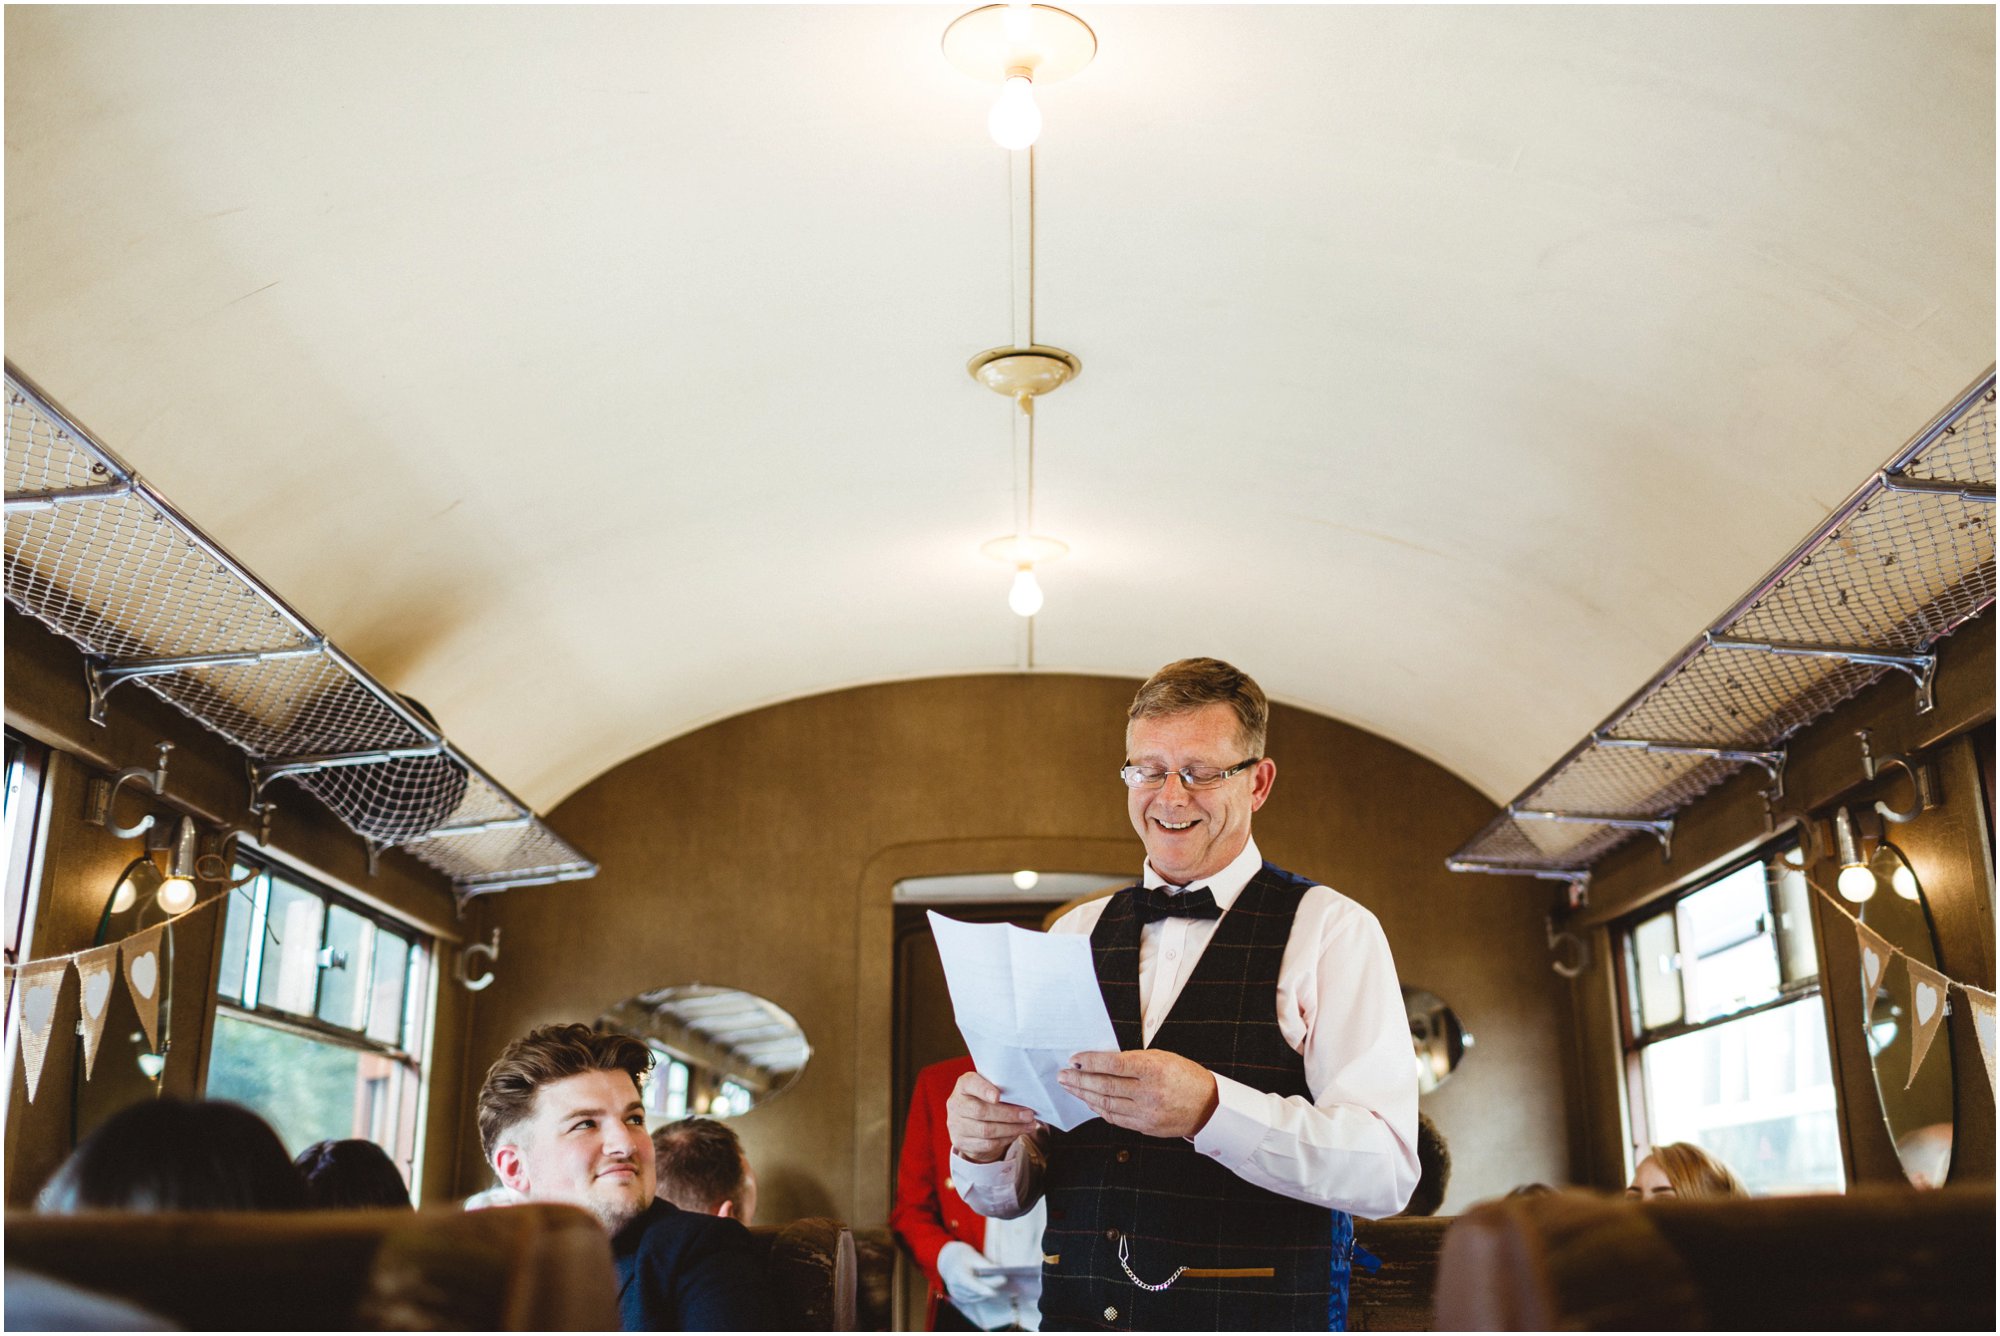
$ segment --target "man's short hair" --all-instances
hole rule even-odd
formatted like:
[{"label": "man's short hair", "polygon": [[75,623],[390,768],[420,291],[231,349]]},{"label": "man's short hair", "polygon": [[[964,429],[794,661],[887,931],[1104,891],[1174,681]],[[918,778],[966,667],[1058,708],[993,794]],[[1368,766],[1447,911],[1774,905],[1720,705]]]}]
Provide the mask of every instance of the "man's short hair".
[{"label": "man's short hair", "polygon": [[723,1202],[735,1200],[743,1187],[746,1162],[737,1134],[724,1123],[707,1117],[690,1117],[661,1126],[653,1134],[658,1194],[683,1209],[711,1213]]},{"label": "man's short hair", "polygon": [[533,1113],[536,1097],[543,1086],[594,1070],[623,1071],[632,1077],[636,1092],[655,1062],[651,1050],[643,1042],[629,1035],[596,1031],[580,1022],[539,1027],[509,1044],[486,1074],[477,1099],[477,1120],[483,1150],[489,1163],[506,1132]]},{"label": "man's short hair", "polygon": [[1247,756],[1262,757],[1265,748],[1269,710],[1266,694],[1251,677],[1224,661],[1202,657],[1179,660],[1160,668],[1139,689],[1128,712],[1128,721],[1183,714],[1214,704],[1227,704],[1235,712]]}]

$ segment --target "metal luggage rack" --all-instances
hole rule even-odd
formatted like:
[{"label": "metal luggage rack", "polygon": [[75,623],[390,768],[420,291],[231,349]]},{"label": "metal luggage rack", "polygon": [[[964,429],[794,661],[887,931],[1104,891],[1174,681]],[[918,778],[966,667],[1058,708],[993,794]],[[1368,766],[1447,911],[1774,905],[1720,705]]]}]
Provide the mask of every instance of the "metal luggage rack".
[{"label": "metal luggage rack", "polygon": [[473,897],[514,887],[589,878],[598,867],[546,826],[530,808],[455,747],[420,707],[382,686],[8,364],[6,371],[5,583],[8,602],[77,644],[85,655],[92,721],[101,725],[107,696],[123,682],[137,682],[228,740],[247,755],[252,811],[269,819],[271,783],[284,778],[312,793],[368,843],[371,864],[380,850],[399,846],[451,879],[461,909]]},{"label": "metal luggage rack", "polygon": [[1787,743],[1798,731],[1892,670],[1911,677],[1920,714],[1931,709],[1936,643],[1995,602],[1995,374],[1992,367],[1866,481],[1805,540],[1643,687],[1446,860],[1449,870],[1535,877],[1571,883],[1571,904],[1581,903],[1594,864],[1613,849],[1644,832],[1670,853],[1675,813],[1748,764],[1765,771],[1767,804],[1782,797]]}]

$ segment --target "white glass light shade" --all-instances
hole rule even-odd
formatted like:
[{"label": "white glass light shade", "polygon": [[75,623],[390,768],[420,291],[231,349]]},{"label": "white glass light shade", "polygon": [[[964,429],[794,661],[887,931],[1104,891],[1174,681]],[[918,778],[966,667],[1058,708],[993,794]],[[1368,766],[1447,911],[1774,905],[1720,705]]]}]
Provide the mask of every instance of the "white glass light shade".
[{"label": "white glass light shade", "polygon": [[1042,128],[1042,117],[1034,98],[1031,79],[1019,74],[1006,78],[1002,92],[989,113],[988,128],[993,139],[1002,147],[1011,151],[1027,149],[1034,143]]},{"label": "white glass light shade", "polygon": [[121,880],[114,893],[108,912],[114,914],[122,913],[130,910],[137,900],[137,891],[131,879],[128,877]]},{"label": "white glass light shade", "polygon": [[170,914],[182,913],[194,906],[197,896],[195,883],[188,878],[176,876],[164,880],[157,894],[157,900],[161,909]]},{"label": "white glass light shade", "polygon": [[1032,566],[1024,564],[1018,568],[1008,595],[1008,603],[1011,610],[1021,617],[1032,617],[1040,611],[1044,602],[1044,595],[1035,577]]},{"label": "white glass light shade", "polygon": [[1919,888],[1917,880],[1910,868],[1899,861],[1891,875],[1890,884],[1896,894],[1909,901],[1919,900]]},{"label": "white glass light shade", "polygon": [[1861,863],[1853,863],[1842,867],[1837,878],[1837,889],[1843,898],[1854,903],[1862,903],[1872,898],[1877,888],[1877,877],[1871,869]]}]

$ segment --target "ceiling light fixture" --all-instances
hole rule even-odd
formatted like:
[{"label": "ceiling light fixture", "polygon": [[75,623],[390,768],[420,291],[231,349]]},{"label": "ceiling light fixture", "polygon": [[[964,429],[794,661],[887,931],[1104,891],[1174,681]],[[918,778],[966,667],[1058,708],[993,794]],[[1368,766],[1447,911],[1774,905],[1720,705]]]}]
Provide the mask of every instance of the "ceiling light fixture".
[{"label": "ceiling light fixture", "polygon": [[1062,349],[1035,342],[1035,155],[1030,147],[1040,129],[1040,113],[1033,103],[1032,83],[1068,77],[1087,65],[1097,49],[1095,35],[1075,16],[1049,6],[1014,3],[989,5],[960,16],[946,29],[942,49],[955,66],[974,77],[1001,81],[1005,88],[988,121],[995,138],[1008,148],[1028,151],[1010,160],[1011,247],[1013,263],[1013,343],[976,354],[967,364],[968,373],[982,385],[1009,398],[1017,408],[1015,531],[982,545],[983,554],[1014,568],[1007,605],[1027,622],[1026,667],[1034,667],[1034,619],[1045,603],[1036,568],[1067,553],[1067,544],[1035,531],[1035,407],[1037,398],[1058,389],[1081,374],[1080,358]]},{"label": "ceiling light fixture", "polygon": [[1070,77],[1089,64],[1096,51],[1096,36],[1082,19],[1050,5],[1016,3],[986,5],[962,15],[945,30],[942,51],[955,67],[974,78],[1003,85],[1001,93],[988,115],[988,131],[996,142],[1009,151],[1028,150],[1040,133],[1043,118],[1034,98],[1034,88]]}]

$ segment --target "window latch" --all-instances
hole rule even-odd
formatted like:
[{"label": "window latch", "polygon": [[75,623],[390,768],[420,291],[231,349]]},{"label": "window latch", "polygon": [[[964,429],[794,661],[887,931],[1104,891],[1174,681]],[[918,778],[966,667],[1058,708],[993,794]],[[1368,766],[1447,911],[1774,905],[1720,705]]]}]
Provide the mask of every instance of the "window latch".
[{"label": "window latch", "polygon": [[348,954],[343,951],[338,951],[331,948],[324,948],[318,953],[317,962],[318,967],[323,970],[330,969],[345,970],[348,966]]}]

